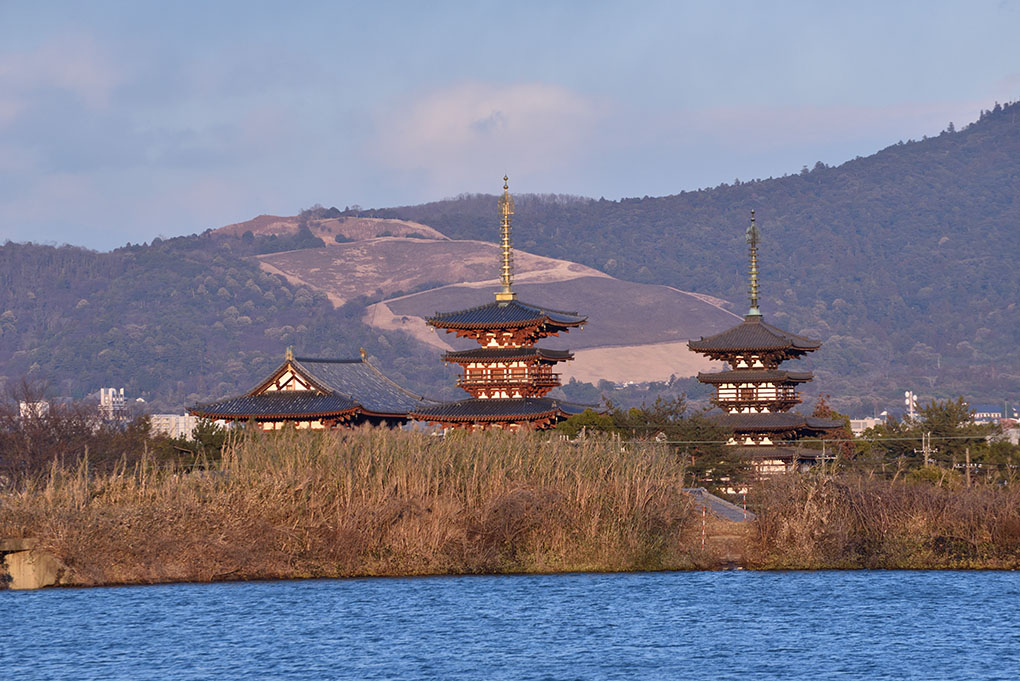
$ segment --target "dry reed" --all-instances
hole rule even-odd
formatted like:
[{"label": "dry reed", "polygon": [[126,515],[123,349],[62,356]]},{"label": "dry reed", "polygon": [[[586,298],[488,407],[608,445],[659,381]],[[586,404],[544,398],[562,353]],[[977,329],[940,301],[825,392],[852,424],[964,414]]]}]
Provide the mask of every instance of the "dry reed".
[{"label": "dry reed", "polygon": [[860,474],[783,476],[762,482],[751,495],[759,514],[754,530],[751,563],[757,567],[801,569],[849,568],[918,569],[949,568],[1010,569],[1020,568],[1020,485],[983,484],[972,487],[942,487],[927,482],[887,480]]},{"label": "dry reed", "polygon": [[55,464],[47,475],[0,494],[0,537],[34,537],[66,564],[65,583],[82,585],[342,576],[681,569],[699,565],[700,527],[683,488],[683,465],[663,446],[627,451],[612,442],[569,443],[549,434],[459,433],[445,439],[398,431],[364,430],[353,432],[285,432],[247,436],[227,445],[221,461],[194,472],[156,466],[151,459],[103,473],[90,473],[87,460],[72,469]]}]

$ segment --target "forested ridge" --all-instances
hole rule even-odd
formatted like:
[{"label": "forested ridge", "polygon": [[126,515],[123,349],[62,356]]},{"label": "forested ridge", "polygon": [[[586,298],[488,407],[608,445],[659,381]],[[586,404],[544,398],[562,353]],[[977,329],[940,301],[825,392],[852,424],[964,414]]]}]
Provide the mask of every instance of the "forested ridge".
[{"label": "forested ridge", "polygon": [[433,354],[400,334],[382,337],[360,322],[363,306],[355,303],[336,310],[323,294],[262,271],[250,255],[295,245],[294,239],[217,237],[209,233],[120,248],[105,254],[80,248],[7,243],[0,250],[0,375],[9,386],[24,378],[47,386],[49,396],[80,398],[105,386],[125,387],[128,397],[144,397],[153,409],[172,409],[245,390],[282,361],[284,348],[292,345],[297,353],[356,358],[360,346],[386,356],[388,368],[399,379],[405,366],[420,375],[422,369],[436,371]]},{"label": "forested ridge", "polygon": [[[730,184],[658,198],[635,198],[612,201],[560,196],[516,196],[515,246],[539,254],[577,261],[626,280],[667,285],[730,299],[740,312],[746,305],[747,249],[743,234],[753,208],[761,231],[762,308],[768,322],[823,340],[823,348],[803,364],[817,374],[812,389],[832,395],[831,403],[844,412],[865,413],[913,388],[924,399],[963,396],[976,401],[1020,400],[1019,326],[1016,303],[1020,282],[1015,253],[1020,213],[1020,104],[985,111],[976,123],[932,138],[899,144],[833,168],[819,164],[794,176]],[[335,309],[322,294],[262,271],[252,255],[322,244],[304,228],[292,236],[229,236],[208,232],[98,253],[81,248],[6,243],[0,252],[0,381],[10,383],[24,377],[51,383],[51,394],[77,398],[111,384],[163,410],[239,392],[277,364],[288,344],[298,353],[354,357],[362,345],[395,380],[442,398],[458,394],[434,351],[399,333],[382,333],[361,323],[366,298]],[[330,214],[392,217],[424,223],[453,238],[495,240],[495,196],[471,195],[424,205],[365,211],[330,209]],[[569,394],[597,400],[597,391],[577,389]]]},{"label": "forested ridge", "polygon": [[[718,296],[746,306],[747,256],[744,232],[753,208],[765,240],[761,248],[762,309],[769,322],[825,341],[809,362],[820,390],[831,393],[841,408],[867,412],[874,403],[910,387],[929,397],[1020,398],[1020,324],[1016,308],[1020,279],[1015,246],[1020,219],[1020,104],[1015,103],[982,112],[979,120],[959,131],[950,127],[937,137],[895,144],[871,156],[830,168],[820,163],[794,176],[730,184],[658,198],[643,197],[609,201],[557,196],[521,196],[516,199],[515,238],[518,247],[545,255],[575,260],[624,279],[668,285]],[[424,222],[454,238],[492,239],[495,196],[471,195],[434,203],[362,213]]]}]

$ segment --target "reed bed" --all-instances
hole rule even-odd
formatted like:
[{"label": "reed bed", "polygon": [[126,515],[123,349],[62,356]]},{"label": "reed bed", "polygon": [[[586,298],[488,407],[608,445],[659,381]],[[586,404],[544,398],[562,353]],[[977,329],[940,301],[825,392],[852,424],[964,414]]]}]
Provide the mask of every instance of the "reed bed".
[{"label": "reed bed", "polygon": [[617,442],[568,442],[548,434],[456,433],[445,439],[415,433],[367,429],[362,431],[253,433],[226,444],[221,460],[195,471],[155,465],[150,458],[101,473],[90,472],[87,460],[72,467],[54,464],[49,473],[0,494],[0,537],[33,537],[66,564],[64,583],[80,585],[353,576],[679,569],[698,567],[707,560],[700,550],[700,518],[683,492],[683,464],[665,447],[643,447],[629,451]]},{"label": "reed bed", "polygon": [[985,483],[970,487],[945,487],[922,481],[899,481],[853,473],[834,476],[813,475],[781,476],[761,483],[750,495],[758,513],[748,553],[750,565],[761,568],[790,569],[870,568],[875,569],[1020,569],[1020,486]]}]

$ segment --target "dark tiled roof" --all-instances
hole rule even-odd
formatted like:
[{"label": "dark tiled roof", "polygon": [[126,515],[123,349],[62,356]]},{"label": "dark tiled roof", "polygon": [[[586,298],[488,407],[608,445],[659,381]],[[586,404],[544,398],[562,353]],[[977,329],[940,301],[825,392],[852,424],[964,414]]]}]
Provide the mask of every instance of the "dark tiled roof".
[{"label": "dark tiled roof", "polygon": [[806,417],[807,426],[812,429],[827,430],[841,427],[845,425],[844,421],[826,419],[808,416],[810,417]]},{"label": "dark tiled roof", "polygon": [[724,371],[712,373],[699,373],[697,378],[700,382],[708,384],[731,383],[756,383],[760,382],[781,383],[800,383],[812,380],[813,376],[810,372],[793,372],[778,370],[742,370]]},{"label": "dark tiled roof", "polygon": [[465,329],[477,329],[493,327],[513,328],[544,324],[561,327],[574,327],[582,325],[588,319],[573,312],[556,311],[514,300],[507,302],[494,302],[461,311],[445,313],[438,313],[426,320],[430,324],[438,328]]},{"label": "dark tiled roof", "polygon": [[[787,447],[781,446],[751,446],[741,445],[733,447],[739,455],[749,458],[767,458],[780,459],[788,461],[812,461],[821,458],[822,450],[809,449],[802,447],[791,446]],[[827,458],[832,459],[833,455],[830,451]]]},{"label": "dark tiled roof", "polygon": [[542,359],[552,361],[566,361],[572,359],[573,355],[570,351],[562,350],[550,350],[534,347],[525,347],[521,348],[477,348],[461,351],[446,353],[442,358],[447,361],[524,361]]},{"label": "dark tiled roof", "polygon": [[732,414],[726,413],[714,415],[712,418],[721,426],[740,431],[759,431],[792,430],[806,426],[805,416],[794,412],[774,412],[772,413],[760,413],[752,414],[746,413]]},{"label": "dark tiled roof", "polygon": [[343,360],[308,358],[294,358],[295,367],[332,392],[347,397],[361,405],[365,411],[380,414],[405,414],[409,411],[434,402],[414,394],[395,383],[365,360]]},{"label": "dark tiled roof", "polygon": [[839,427],[842,422],[803,416],[795,412],[772,412],[770,413],[743,413],[733,414],[725,413],[712,415],[712,419],[721,426],[743,432],[760,432],[805,430],[826,430]]},{"label": "dark tiled roof", "polygon": [[696,352],[793,350],[800,354],[820,348],[821,342],[790,333],[764,322],[760,316],[748,315],[743,322],[728,330],[712,336],[688,343],[689,348]]},{"label": "dark tiled roof", "polygon": [[415,419],[425,421],[435,420],[472,422],[477,421],[494,421],[535,420],[557,416],[568,416],[581,413],[590,406],[568,403],[546,398],[472,399],[444,403],[411,412],[409,416]]},{"label": "dark tiled roof", "polygon": [[297,391],[274,391],[253,395],[247,395],[192,407],[188,411],[194,415],[212,419],[253,418],[319,418],[353,414],[359,411],[359,404],[344,396],[333,394],[324,394],[307,390]]}]

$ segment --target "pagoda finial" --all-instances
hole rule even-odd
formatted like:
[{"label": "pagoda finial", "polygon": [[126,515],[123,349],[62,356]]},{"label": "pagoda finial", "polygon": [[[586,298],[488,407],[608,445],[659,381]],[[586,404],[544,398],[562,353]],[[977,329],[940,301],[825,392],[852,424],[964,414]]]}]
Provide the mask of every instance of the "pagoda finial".
[{"label": "pagoda finial", "polygon": [[750,297],[750,309],[747,316],[753,316],[760,317],[759,303],[758,256],[757,250],[760,239],[760,233],[756,225],[755,216],[755,211],[751,210],[751,221],[746,233],[746,240],[750,247],[750,285],[749,289]]},{"label": "pagoda finial", "polygon": [[293,361],[294,357],[293,352],[293,346],[287,346],[285,354],[285,361],[289,362]]},{"label": "pagoda finial", "polygon": [[365,361],[367,357],[367,353],[364,347],[360,347],[360,356],[362,361]]},{"label": "pagoda finial", "polygon": [[508,176],[504,175],[504,193],[498,203],[501,216],[501,238],[502,262],[500,279],[503,289],[495,294],[498,302],[508,302],[516,299],[516,295],[511,289],[513,277],[512,268],[513,258],[511,236],[511,216],[514,211],[514,204],[508,190]]}]

